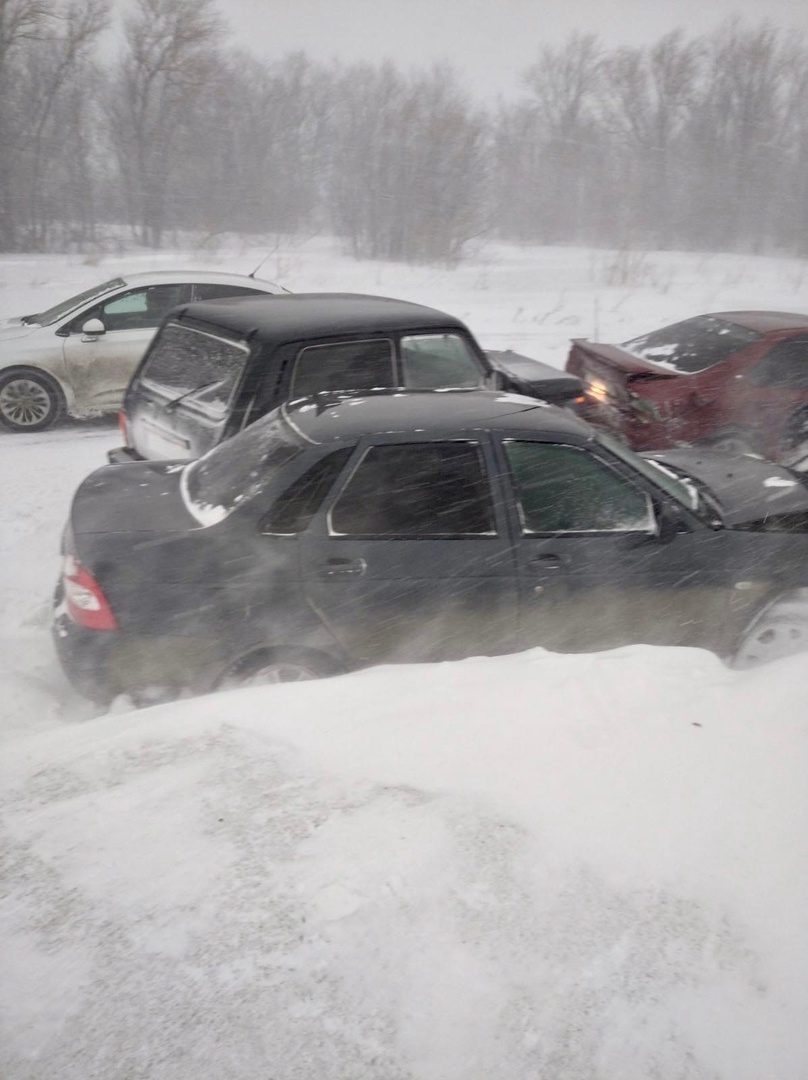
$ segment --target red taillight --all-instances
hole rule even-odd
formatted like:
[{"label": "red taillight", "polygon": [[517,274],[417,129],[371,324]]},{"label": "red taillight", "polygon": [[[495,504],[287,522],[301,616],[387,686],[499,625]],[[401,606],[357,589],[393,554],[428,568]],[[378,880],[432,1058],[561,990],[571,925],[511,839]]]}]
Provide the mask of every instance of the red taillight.
[{"label": "red taillight", "polygon": [[125,413],[122,409],[118,414],[118,421],[119,429],[125,445],[129,447],[129,435],[127,418]]},{"label": "red taillight", "polygon": [[88,629],[101,630],[117,630],[117,622],[110,606],[100,586],[90,572],[73,556],[66,556],[63,565],[63,586],[68,613],[74,622]]}]

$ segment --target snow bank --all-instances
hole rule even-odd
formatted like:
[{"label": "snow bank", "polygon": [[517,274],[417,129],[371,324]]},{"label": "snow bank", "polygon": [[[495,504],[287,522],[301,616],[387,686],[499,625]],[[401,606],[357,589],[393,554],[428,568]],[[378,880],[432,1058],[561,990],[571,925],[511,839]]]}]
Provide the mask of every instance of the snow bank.
[{"label": "snow bank", "polygon": [[539,650],[505,659],[379,669],[323,682],[246,690],[98,720],[10,745],[0,770],[10,861],[1,919],[6,961],[0,975],[0,1071],[6,1080],[130,1077],[409,1077],[425,1080],[685,1077],[798,1080],[808,1059],[805,912],[808,908],[806,745],[808,689],[799,657],[750,673],[731,673],[707,652],[639,647],[594,656],[562,657]]}]

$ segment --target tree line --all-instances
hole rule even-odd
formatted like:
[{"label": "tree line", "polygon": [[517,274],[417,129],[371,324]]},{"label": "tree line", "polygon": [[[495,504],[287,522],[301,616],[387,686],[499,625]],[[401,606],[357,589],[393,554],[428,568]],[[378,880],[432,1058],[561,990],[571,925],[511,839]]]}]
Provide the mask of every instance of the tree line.
[{"label": "tree line", "polygon": [[676,30],[648,46],[607,49],[592,34],[576,33],[560,46],[537,45],[535,62],[521,74],[522,93],[514,100],[485,105],[475,100],[447,65],[406,73],[391,63],[319,63],[300,53],[269,61],[232,48],[214,0],[130,0],[112,56],[104,46],[112,21],[111,0],[0,0],[0,251],[84,249],[125,228],[138,243],[158,248],[186,229],[199,234],[332,232],[358,257],[453,263],[474,236],[533,243],[575,243],[631,249],[679,248],[808,254],[808,44],[764,22],[754,27],[732,20],[711,35],[695,37]]}]

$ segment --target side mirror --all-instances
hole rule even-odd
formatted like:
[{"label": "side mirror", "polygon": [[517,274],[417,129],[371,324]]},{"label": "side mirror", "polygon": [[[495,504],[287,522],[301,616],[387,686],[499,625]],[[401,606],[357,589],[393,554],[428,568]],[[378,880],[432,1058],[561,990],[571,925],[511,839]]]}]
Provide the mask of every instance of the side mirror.
[{"label": "side mirror", "polygon": [[97,318],[91,318],[82,325],[82,333],[85,337],[94,338],[106,332],[103,322]]}]

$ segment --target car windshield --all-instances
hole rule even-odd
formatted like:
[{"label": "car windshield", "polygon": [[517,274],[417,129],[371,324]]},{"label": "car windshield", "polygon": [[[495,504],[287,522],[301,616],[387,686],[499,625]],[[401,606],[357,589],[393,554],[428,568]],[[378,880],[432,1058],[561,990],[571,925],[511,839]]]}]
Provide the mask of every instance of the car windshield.
[{"label": "car windshield", "polygon": [[275,477],[282,468],[305,448],[305,444],[286,420],[281,409],[250,426],[238,435],[222,443],[184,468],[181,486],[184,501],[190,513],[203,526],[213,525],[229,516],[236,507],[250,500]]},{"label": "car windshield", "polygon": [[634,355],[681,373],[694,373],[708,369],[761,338],[761,334],[732,322],[713,316],[699,316],[660,329],[622,343],[621,347]]},{"label": "car windshield", "polygon": [[83,304],[88,303],[114,290],[125,287],[126,283],[122,278],[116,278],[94,287],[72,297],[41,313],[25,316],[24,322],[46,325],[56,322]]},{"label": "car windshield", "polygon": [[599,431],[594,436],[595,441],[641,474],[683,506],[704,520],[713,523],[715,515],[703,502],[698,489],[694,484],[676,476],[674,472],[658,462],[640,456],[617,440]]}]

